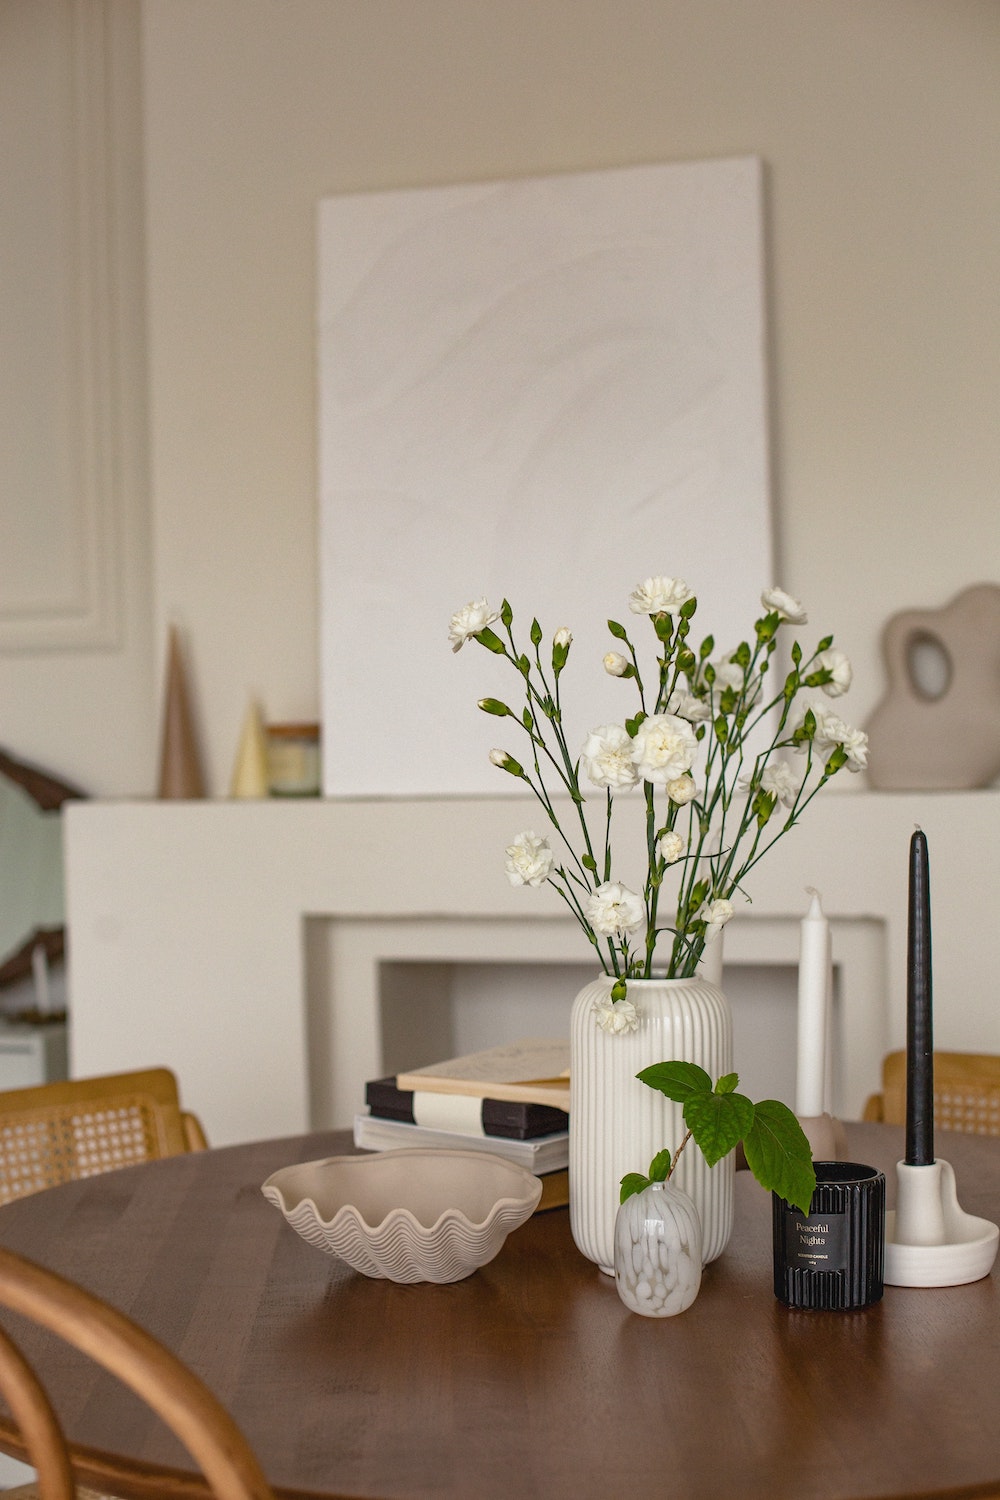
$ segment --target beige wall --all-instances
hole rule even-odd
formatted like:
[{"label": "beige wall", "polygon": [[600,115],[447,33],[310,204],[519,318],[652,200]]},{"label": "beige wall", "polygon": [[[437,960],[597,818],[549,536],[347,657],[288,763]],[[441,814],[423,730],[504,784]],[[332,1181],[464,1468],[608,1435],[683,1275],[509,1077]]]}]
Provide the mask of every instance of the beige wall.
[{"label": "beige wall", "polygon": [[[891,611],[918,603],[943,603],[967,583],[1000,579],[998,379],[1000,7],[989,0],[366,0],[146,0],[141,3],[146,211],[152,599],[131,598],[126,640],[151,630],[146,683],[138,686],[125,648],[104,655],[100,691],[69,696],[53,711],[70,659],[59,652],[0,662],[0,702],[16,691],[15,744],[106,794],[150,792],[156,772],[149,703],[156,700],[167,622],[183,627],[213,792],[224,794],[248,695],[255,692],[272,719],[318,714],[314,284],[316,200],[339,191],[757,152],[766,164],[776,514],[781,582],[806,601],[818,629],[833,628],[858,669],[851,714],[862,722],[882,691],[878,633]],[[106,764],[89,725],[110,708],[131,748],[127,763]],[[650,572],[671,571],[666,540],[650,538]],[[143,560],[140,533],[129,556]]]}]

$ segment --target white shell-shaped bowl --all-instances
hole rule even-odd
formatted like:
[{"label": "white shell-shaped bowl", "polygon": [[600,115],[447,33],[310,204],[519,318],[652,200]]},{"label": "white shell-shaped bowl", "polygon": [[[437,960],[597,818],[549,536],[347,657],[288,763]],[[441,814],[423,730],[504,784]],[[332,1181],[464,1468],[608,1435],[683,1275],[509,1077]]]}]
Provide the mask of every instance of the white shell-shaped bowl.
[{"label": "white shell-shaped bowl", "polygon": [[525,1169],[492,1155],[476,1152],[409,1148],[357,1156],[336,1157],[288,1166],[273,1173],[262,1186],[262,1192],[306,1241],[342,1259],[364,1275],[407,1283],[424,1281],[442,1283],[462,1280],[497,1256],[508,1234],[528,1219],[543,1192],[540,1180]]}]

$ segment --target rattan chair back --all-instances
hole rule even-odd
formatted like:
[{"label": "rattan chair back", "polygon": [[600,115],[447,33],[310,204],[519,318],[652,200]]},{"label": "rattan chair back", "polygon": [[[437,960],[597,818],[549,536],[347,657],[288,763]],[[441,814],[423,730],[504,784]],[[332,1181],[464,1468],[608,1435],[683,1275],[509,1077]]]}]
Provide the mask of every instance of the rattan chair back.
[{"label": "rattan chair back", "polygon": [[[935,1052],[933,1061],[934,1073],[934,1123],[938,1129],[985,1135],[1000,1136],[1000,1057],[989,1054]],[[904,1051],[893,1051],[883,1061],[882,1093],[870,1096],[862,1118],[896,1124],[906,1124],[906,1055]]]},{"label": "rattan chair back", "polygon": [[52,1186],[129,1165],[205,1147],[205,1136],[196,1117],[181,1109],[176,1078],[167,1067],[75,1080],[0,1092],[0,1204]]}]

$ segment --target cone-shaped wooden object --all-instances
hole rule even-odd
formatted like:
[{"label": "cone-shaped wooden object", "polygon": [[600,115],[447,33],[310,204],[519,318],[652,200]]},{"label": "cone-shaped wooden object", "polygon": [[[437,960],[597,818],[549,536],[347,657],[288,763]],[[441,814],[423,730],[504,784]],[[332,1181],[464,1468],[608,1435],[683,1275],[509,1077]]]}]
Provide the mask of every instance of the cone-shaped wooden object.
[{"label": "cone-shaped wooden object", "polygon": [[176,629],[170,628],[162,739],[159,786],[159,798],[164,799],[199,799],[205,796],[204,785],[182,659]]},{"label": "cone-shaped wooden object", "polygon": [[252,701],[247,713],[231,778],[230,793],[231,798],[255,799],[268,797],[269,783],[266,737],[258,705]]}]

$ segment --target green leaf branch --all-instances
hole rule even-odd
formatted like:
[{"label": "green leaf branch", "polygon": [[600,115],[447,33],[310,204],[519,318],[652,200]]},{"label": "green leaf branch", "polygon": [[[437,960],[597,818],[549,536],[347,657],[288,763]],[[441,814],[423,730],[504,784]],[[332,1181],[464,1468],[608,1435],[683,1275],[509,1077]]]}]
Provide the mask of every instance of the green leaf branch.
[{"label": "green leaf branch", "polygon": [[756,1104],[736,1091],[739,1080],[735,1072],[723,1076],[713,1085],[709,1074],[696,1064],[680,1060],[651,1065],[636,1074],[640,1081],[681,1105],[686,1132],[673,1155],[665,1148],[653,1158],[647,1175],[631,1172],[621,1179],[620,1202],[654,1183],[669,1180],[686,1145],[692,1139],[712,1168],[742,1142],[747,1164],[757,1181],[808,1215],[816,1180],[809,1143],[793,1112],[779,1100],[763,1100]]}]

